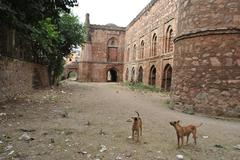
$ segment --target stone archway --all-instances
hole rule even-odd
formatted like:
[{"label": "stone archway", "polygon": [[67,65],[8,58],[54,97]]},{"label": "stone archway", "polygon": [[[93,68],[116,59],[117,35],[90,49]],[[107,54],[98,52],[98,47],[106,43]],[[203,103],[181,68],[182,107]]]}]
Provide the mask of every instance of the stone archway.
[{"label": "stone archway", "polygon": [[162,89],[164,89],[166,91],[170,91],[171,89],[172,75],[172,68],[170,64],[167,64],[164,69],[163,77],[162,82]]},{"label": "stone archway", "polygon": [[150,70],[149,79],[149,85],[155,86],[156,84],[156,67],[153,65]]},{"label": "stone archway", "polygon": [[67,73],[67,79],[76,80],[77,80],[78,75],[76,71],[74,70],[70,71]]},{"label": "stone archway", "polygon": [[142,65],[139,69],[138,76],[138,82],[141,83],[143,82],[143,70]]},{"label": "stone archway", "polygon": [[117,82],[118,80],[118,76],[117,71],[113,68],[112,68],[108,70],[107,73],[107,82]]}]

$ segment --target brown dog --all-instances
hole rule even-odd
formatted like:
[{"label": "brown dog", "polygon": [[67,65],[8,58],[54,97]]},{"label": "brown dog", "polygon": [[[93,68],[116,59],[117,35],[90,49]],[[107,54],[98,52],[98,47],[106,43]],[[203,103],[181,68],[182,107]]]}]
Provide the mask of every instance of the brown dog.
[{"label": "brown dog", "polygon": [[183,146],[184,138],[184,136],[187,136],[187,143],[188,145],[189,135],[192,133],[195,145],[196,145],[197,141],[196,143],[196,134],[197,130],[196,129],[202,125],[202,123],[199,125],[198,126],[190,125],[183,127],[178,123],[181,121],[172,121],[174,122],[170,122],[170,126],[171,125],[175,128],[177,136],[178,144],[178,148],[180,148],[179,143],[181,137],[181,147]]},{"label": "brown dog", "polygon": [[138,116],[136,117],[132,117],[133,121],[132,130],[132,140],[134,140],[135,133],[137,136],[137,142],[139,142],[139,136],[141,135],[142,137],[142,119],[141,119],[139,114],[136,110],[136,112]]}]

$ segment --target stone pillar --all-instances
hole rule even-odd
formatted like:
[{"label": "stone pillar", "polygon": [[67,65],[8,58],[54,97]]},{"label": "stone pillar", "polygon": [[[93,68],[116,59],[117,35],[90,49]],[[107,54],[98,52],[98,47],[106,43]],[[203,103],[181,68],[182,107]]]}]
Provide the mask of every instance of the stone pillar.
[{"label": "stone pillar", "polygon": [[240,117],[240,5],[239,0],[178,0],[178,25],[177,23],[178,32],[175,41],[174,63],[173,74],[173,83],[171,96],[172,102],[175,108],[183,110],[191,110],[211,115],[223,116]]}]

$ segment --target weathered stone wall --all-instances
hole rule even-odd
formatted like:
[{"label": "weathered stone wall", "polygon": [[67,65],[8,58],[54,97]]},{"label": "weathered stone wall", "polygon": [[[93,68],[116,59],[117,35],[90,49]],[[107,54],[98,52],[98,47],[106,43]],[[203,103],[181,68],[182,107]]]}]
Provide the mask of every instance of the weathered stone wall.
[{"label": "weathered stone wall", "polygon": [[[107,80],[106,76],[108,71],[111,69],[117,70],[117,81],[122,81],[123,69],[124,46],[125,42],[125,28],[116,26],[113,23],[108,25],[89,25],[89,41],[85,45],[82,53],[80,59],[79,70],[79,74],[78,81],[99,82],[106,82]],[[114,39],[114,44],[110,44],[112,39]]]},{"label": "weathered stone wall", "polygon": [[31,63],[10,58],[0,57],[0,101],[8,100],[6,99],[8,98],[12,98],[20,94],[24,94],[30,91],[34,88],[41,87],[45,87],[49,86],[47,67],[42,65]]},{"label": "weathered stone wall", "polygon": [[240,35],[240,5],[239,0],[199,0],[195,1],[191,0],[179,0],[178,27],[177,37],[175,41],[174,66],[173,77],[172,98],[174,107],[183,110],[193,110],[207,114],[221,116],[240,117]]},{"label": "weathered stone wall", "polygon": [[[149,84],[150,71],[152,66],[156,66],[156,86],[161,88],[162,86],[164,68],[169,64],[173,67],[173,51],[165,51],[166,47],[165,43],[167,36],[167,30],[170,26],[173,31],[173,37],[175,37],[176,31],[176,24],[177,20],[176,11],[176,0],[152,0],[127,27],[125,42],[124,63],[124,81],[130,81],[132,76],[136,78],[133,79],[137,80],[139,68],[142,67],[143,69],[143,84]],[[157,36],[156,43],[156,52],[154,56],[153,51],[152,47],[153,43],[153,36],[155,35]],[[142,40],[144,43],[144,53],[142,58],[140,55],[142,51],[141,44]],[[134,56],[135,52],[134,49],[134,45],[136,45],[136,56]],[[132,75],[132,71],[133,67],[135,71],[135,75]],[[126,75],[127,69],[129,72],[128,76]]]}]

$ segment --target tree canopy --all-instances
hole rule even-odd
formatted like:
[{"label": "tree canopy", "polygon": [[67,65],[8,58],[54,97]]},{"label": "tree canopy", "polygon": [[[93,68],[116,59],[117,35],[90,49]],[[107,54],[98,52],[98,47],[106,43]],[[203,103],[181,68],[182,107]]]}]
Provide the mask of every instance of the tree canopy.
[{"label": "tree canopy", "polygon": [[49,68],[49,74],[51,78],[50,82],[54,83],[57,78],[61,73],[63,69],[63,57],[68,55],[73,48],[79,46],[83,44],[85,40],[85,30],[83,25],[79,21],[77,17],[73,16],[70,12],[70,7],[74,7],[78,4],[77,0],[0,0],[0,26],[9,29],[7,30],[13,29],[17,31],[18,35],[24,35],[23,37],[19,37],[27,44],[31,44],[32,48],[24,47],[33,52],[31,56],[35,62],[43,62],[48,64]]}]

